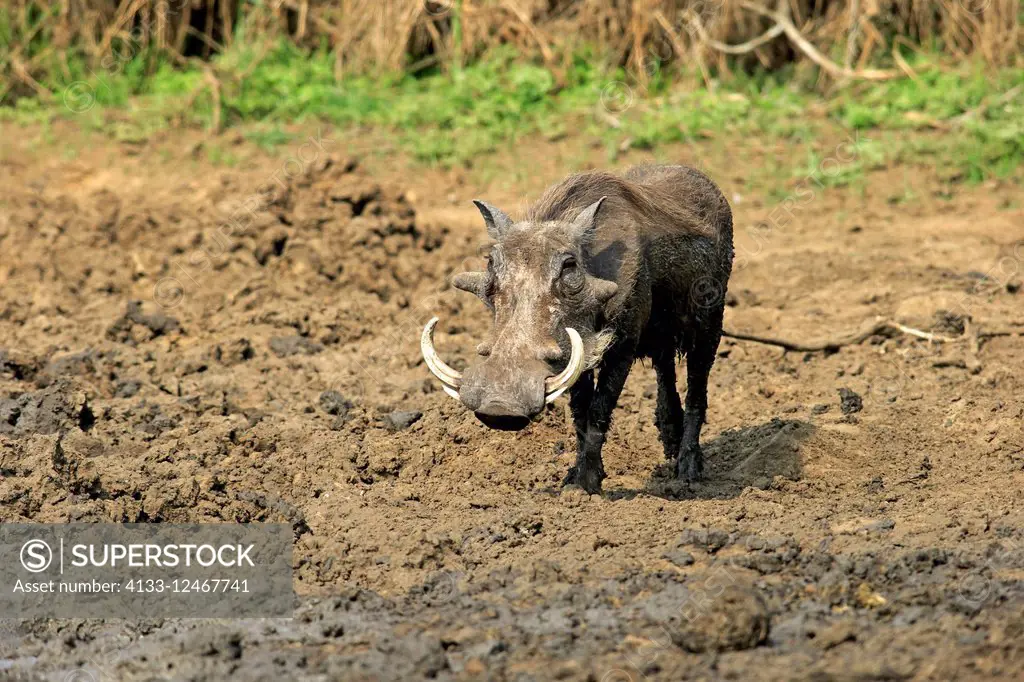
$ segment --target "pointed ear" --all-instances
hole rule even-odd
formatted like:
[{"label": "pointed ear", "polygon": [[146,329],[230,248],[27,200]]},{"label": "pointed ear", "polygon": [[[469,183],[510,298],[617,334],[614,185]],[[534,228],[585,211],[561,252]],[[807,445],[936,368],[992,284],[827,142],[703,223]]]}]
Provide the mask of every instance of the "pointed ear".
[{"label": "pointed ear", "polygon": [[597,224],[597,215],[603,203],[607,197],[603,196],[595,202],[581,211],[573,222],[571,228],[573,239],[580,241],[588,241],[592,236]]},{"label": "pointed ear", "polygon": [[484,219],[488,233],[493,239],[498,240],[502,239],[513,222],[509,216],[496,207],[481,200],[474,200],[473,202],[480,212]]}]

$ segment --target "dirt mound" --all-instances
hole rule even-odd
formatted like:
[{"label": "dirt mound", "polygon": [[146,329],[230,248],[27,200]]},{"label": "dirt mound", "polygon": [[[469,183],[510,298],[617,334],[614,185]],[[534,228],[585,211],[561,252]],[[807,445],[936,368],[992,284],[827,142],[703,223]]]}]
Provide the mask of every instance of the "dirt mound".
[{"label": "dirt mound", "polygon": [[[372,181],[350,160],[326,156],[279,183],[256,184],[246,176],[221,176],[219,182],[172,187],[167,194],[124,191],[38,187],[10,196],[11,218],[2,242],[20,258],[5,262],[5,320],[15,342],[2,356],[7,397],[0,401],[0,433],[17,439],[5,442],[20,466],[0,484],[28,510],[47,510],[44,517],[118,521],[286,519],[302,527],[301,515],[261,484],[266,455],[288,457],[327,430],[332,435],[303,456],[315,470],[317,455],[359,478],[352,434],[381,424],[372,402],[353,403],[335,391],[334,403],[348,405],[343,421],[336,407],[315,404],[325,379],[309,380],[321,367],[296,367],[296,357],[327,358],[325,365],[346,354],[342,344],[365,335],[364,311],[397,310],[393,297],[439,275],[444,266],[426,267],[430,253],[444,246],[444,230],[421,229],[403,193]],[[59,467],[90,472],[88,484],[60,474]],[[268,375],[260,376],[265,360],[275,365]],[[41,347],[33,330],[47,330]],[[342,298],[341,311],[328,302]],[[345,305],[360,306],[347,316]],[[281,383],[275,375],[294,377]]]}]

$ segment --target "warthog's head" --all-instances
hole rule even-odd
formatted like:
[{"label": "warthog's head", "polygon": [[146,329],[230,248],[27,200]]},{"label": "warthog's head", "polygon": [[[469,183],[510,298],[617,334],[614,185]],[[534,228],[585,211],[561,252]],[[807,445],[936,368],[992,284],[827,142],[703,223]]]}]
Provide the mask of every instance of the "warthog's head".
[{"label": "warthog's head", "polygon": [[609,334],[598,329],[604,304],[617,292],[616,282],[598,278],[587,271],[588,247],[594,235],[597,216],[604,198],[582,209],[573,221],[514,222],[501,210],[481,201],[474,202],[482,214],[490,236],[496,242],[491,250],[486,271],[461,273],[452,280],[455,287],[476,294],[494,314],[490,338],[476,348],[484,359],[460,374],[437,358],[431,338],[437,317],[428,322],[422,336],[422,351],[428,367],[442,381],[444,390],[467,406],[488,427],[506,430],[521,430],[549,403],[566,391],[585,370],[597,363],[611,339]]}]

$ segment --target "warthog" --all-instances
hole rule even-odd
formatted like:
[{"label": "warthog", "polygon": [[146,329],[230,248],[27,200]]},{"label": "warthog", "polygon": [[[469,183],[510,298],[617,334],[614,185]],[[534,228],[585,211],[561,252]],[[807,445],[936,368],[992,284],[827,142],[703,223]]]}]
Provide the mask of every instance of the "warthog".
[{"label": "warthog", "polygon": [[[494,314],[491,337],[476,349],[486,359],[460,373],[438,359],[431,340],[437,317],[428,322],[422,336],[423,358],[446,390],[491,428],[517,430],[527,426],[549,403],[568,389],[577,439],[577,459],[564,481],[596,494],[605,476],[601,454],[613,411],[634,361],[649,357],[657,374],[658,392],[655,418],[666,457],[675,461],[676,475],[689,481],[700,479],[704,462],[698,439],[706,415],[708,378],[721,337],[725,294],[733,258],[731,209],[719,188],[702,173],[684,166],[653,165],[633,168],[620,177],[606,172],[576,173],[548,190],[519,222],[484,201],[475,201],[493,241],[486,272],[461,273],[452,280],[455,287],[476,294]],[[676,356],[686,356],[687,388],[684,412],[676,386]]]}]

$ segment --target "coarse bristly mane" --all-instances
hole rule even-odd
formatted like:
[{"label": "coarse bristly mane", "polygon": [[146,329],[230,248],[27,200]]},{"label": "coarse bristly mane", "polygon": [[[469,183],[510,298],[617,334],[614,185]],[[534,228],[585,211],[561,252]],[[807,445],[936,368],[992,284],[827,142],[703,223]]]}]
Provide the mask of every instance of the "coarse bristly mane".
[{"label": "coarse bristly mane", "polygon": [[671,187],[658,183],[640,183],[605,172],[597,171],[572,175],[546,191],[540,199],[527,209],[525,219],[536,222],[572,219],[584,208],[603,196],[607,197],[602,213],[623,212],[632,215],[645,226],[712,238],[717,238],[717,230],[713,221],[699,214],[680,199],[702,189],[694,176],[691,188],[689,182],[680,183],[678,176]]},{"label": "coarse bristly mane", "polygon": [[615,340],[615,332],[613,327],[610,326],[597,332],[593,343],[591,347],[587,349],[587,354],[584,365],[585,369],[593,369],[598,366],[606,351],[611,347]]}]

